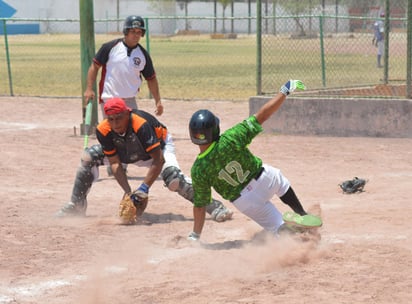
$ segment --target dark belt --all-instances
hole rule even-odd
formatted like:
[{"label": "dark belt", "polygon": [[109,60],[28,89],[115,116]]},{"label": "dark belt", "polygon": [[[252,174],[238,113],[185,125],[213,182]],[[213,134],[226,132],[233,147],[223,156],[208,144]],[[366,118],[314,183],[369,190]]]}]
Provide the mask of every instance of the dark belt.
[{"label": "dark belt", "polygon": [[[258,180],[264,171],[264,167],[261,167],[253,179]],[[241,195],[239,193],[239,196],[238,196],[234,199],[229,202],[232,202],[238,199]]]},{"label": "dark belt", "polygon": [[254,178],[256,180],[258,180],[263,172],[264,172],[264,167],[261,167],[260,169]]}]

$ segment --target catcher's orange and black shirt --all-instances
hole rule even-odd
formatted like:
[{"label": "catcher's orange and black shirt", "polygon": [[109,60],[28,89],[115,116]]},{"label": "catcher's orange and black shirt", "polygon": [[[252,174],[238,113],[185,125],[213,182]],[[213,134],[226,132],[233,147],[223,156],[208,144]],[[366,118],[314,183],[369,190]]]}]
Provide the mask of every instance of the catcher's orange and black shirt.
[{"label": "catcher's orange and black shirt", "polygon": [[130,114],[129,124],[127,130],[124,134],[118,134],[112,130],[108,120],[104,119],[96,128],[96,136],[100,144],[105,155],[109,157],[116,155],[118,155],[122,163],[133,163],[141,160],[143,161],[151,158],[149,153],[158,149],[163,149],[165,145],[165,141],[167,133],[167,128],[152,115],[144,111],[138,110],[133,110]]}]

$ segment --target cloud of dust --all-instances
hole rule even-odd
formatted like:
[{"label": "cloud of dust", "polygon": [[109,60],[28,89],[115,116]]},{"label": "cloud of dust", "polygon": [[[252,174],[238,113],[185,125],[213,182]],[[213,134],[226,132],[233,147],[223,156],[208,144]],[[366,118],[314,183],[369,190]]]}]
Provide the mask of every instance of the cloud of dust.
[{"label": "cloud of dust", "polygon": [[82,292],[76,302],[82,304],[101,304],[114,302],[121,303],[126,302],[126,297],[133,295],[141,295],[151,288],[158,289],[159,285],[179,290],[180,286],[191,286],[195,281],[197,286],[210,286],[210,281],[222,282],[222,280],[246,280],[264,274],[280,271],[284,268],[309,263],[320,257],[322,253],[318,246],[319,239],[299,240],[288,237],[275,238],[271,235],[264,234],[253,237],[249,240],[243,240],[227,241],[219,243],[206,243],[200,244],[187,241],[185,237],[174,237],[166,241],[162,238],[147,238],[147,235],[137,235],[127,242],[120,240],[107,251],[101,253],[87,271],[87,279],[82,285]]},{"label": "cloud of dust", "polygon": [[253,242],[245,244],[238,249],[205,251],[202,260],[208,270],[208,274],[212,274],[220,277],[223,272],[231,276],[244,278],[248,276],[253,276],[259,273],[269,273],[285,267],[302,264],[306,264],[319,257],[322,253],[318,249],[315,241],[310,240],[304,242],[290,238],[275,239],[273,236],[267,236],[265,240],[258,243]]}]

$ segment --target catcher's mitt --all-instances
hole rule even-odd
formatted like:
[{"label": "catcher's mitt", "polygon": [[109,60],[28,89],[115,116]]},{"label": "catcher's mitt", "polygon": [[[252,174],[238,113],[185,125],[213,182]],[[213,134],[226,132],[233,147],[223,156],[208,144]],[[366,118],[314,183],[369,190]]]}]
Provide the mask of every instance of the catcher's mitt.
[{"label": "catcher's mitt", "polygon": [[350,194],[358,192],[363,192],[363,189],[367,181],[364,179],[356,177],[355,177],[351,180],[349,180],[345,181],[340,184],[339,185],[343,192],[344,193]]},{"label": "catcher's mitt", "polygon": [[119,216],[121,220],[121,223],[127,225],[135,224],[136,222],[136,218],[137,210],[134,204],[129,195],[130,194],[125,194],[122,199],[120,203],[119,210]]}]

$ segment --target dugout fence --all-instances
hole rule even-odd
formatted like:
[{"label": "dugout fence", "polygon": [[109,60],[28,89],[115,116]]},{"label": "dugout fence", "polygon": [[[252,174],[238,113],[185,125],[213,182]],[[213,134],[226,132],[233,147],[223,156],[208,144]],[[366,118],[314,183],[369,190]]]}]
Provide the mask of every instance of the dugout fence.
[{"label": "dugout fence", "polygon": [[[245,100],[250,96],[258,94],[273,94],[284,81],[291,77],[303,79],[309,88],[308,95],[383,97],[405,97],[407,60],[407,17],[389,18],[388,47],[388,57],[385,69],[376,67],[376,48],[372,43],[373,34],[372,25],[376,18],[366,17],[319,15],[292,16],[263,16],[260,31],[256,24],[257,17],[146,17],[148,33],[141,42],[150,52],[154,61],[160,84],[162,97],[166,99],[204,99]],[[0,95],[21,95],[51,97],[78,97],[82,95],[81,84],[79,20],[69,19],[9,19],[2,19],[3,36],[0,42]],[[112,19],[95,20],[95,27],[98,31],[95,36],[96,51],[103,42],[122,36],[118,31],[120,20]],[[39,24],[44,33],[27,35],[12,35],[7,32],[8,25],[19,22]],[[165,35],[160,29],[170,30],[171,23],[178,30]],[[148,89],[143,85],[140,98],[149,97]]]}]

